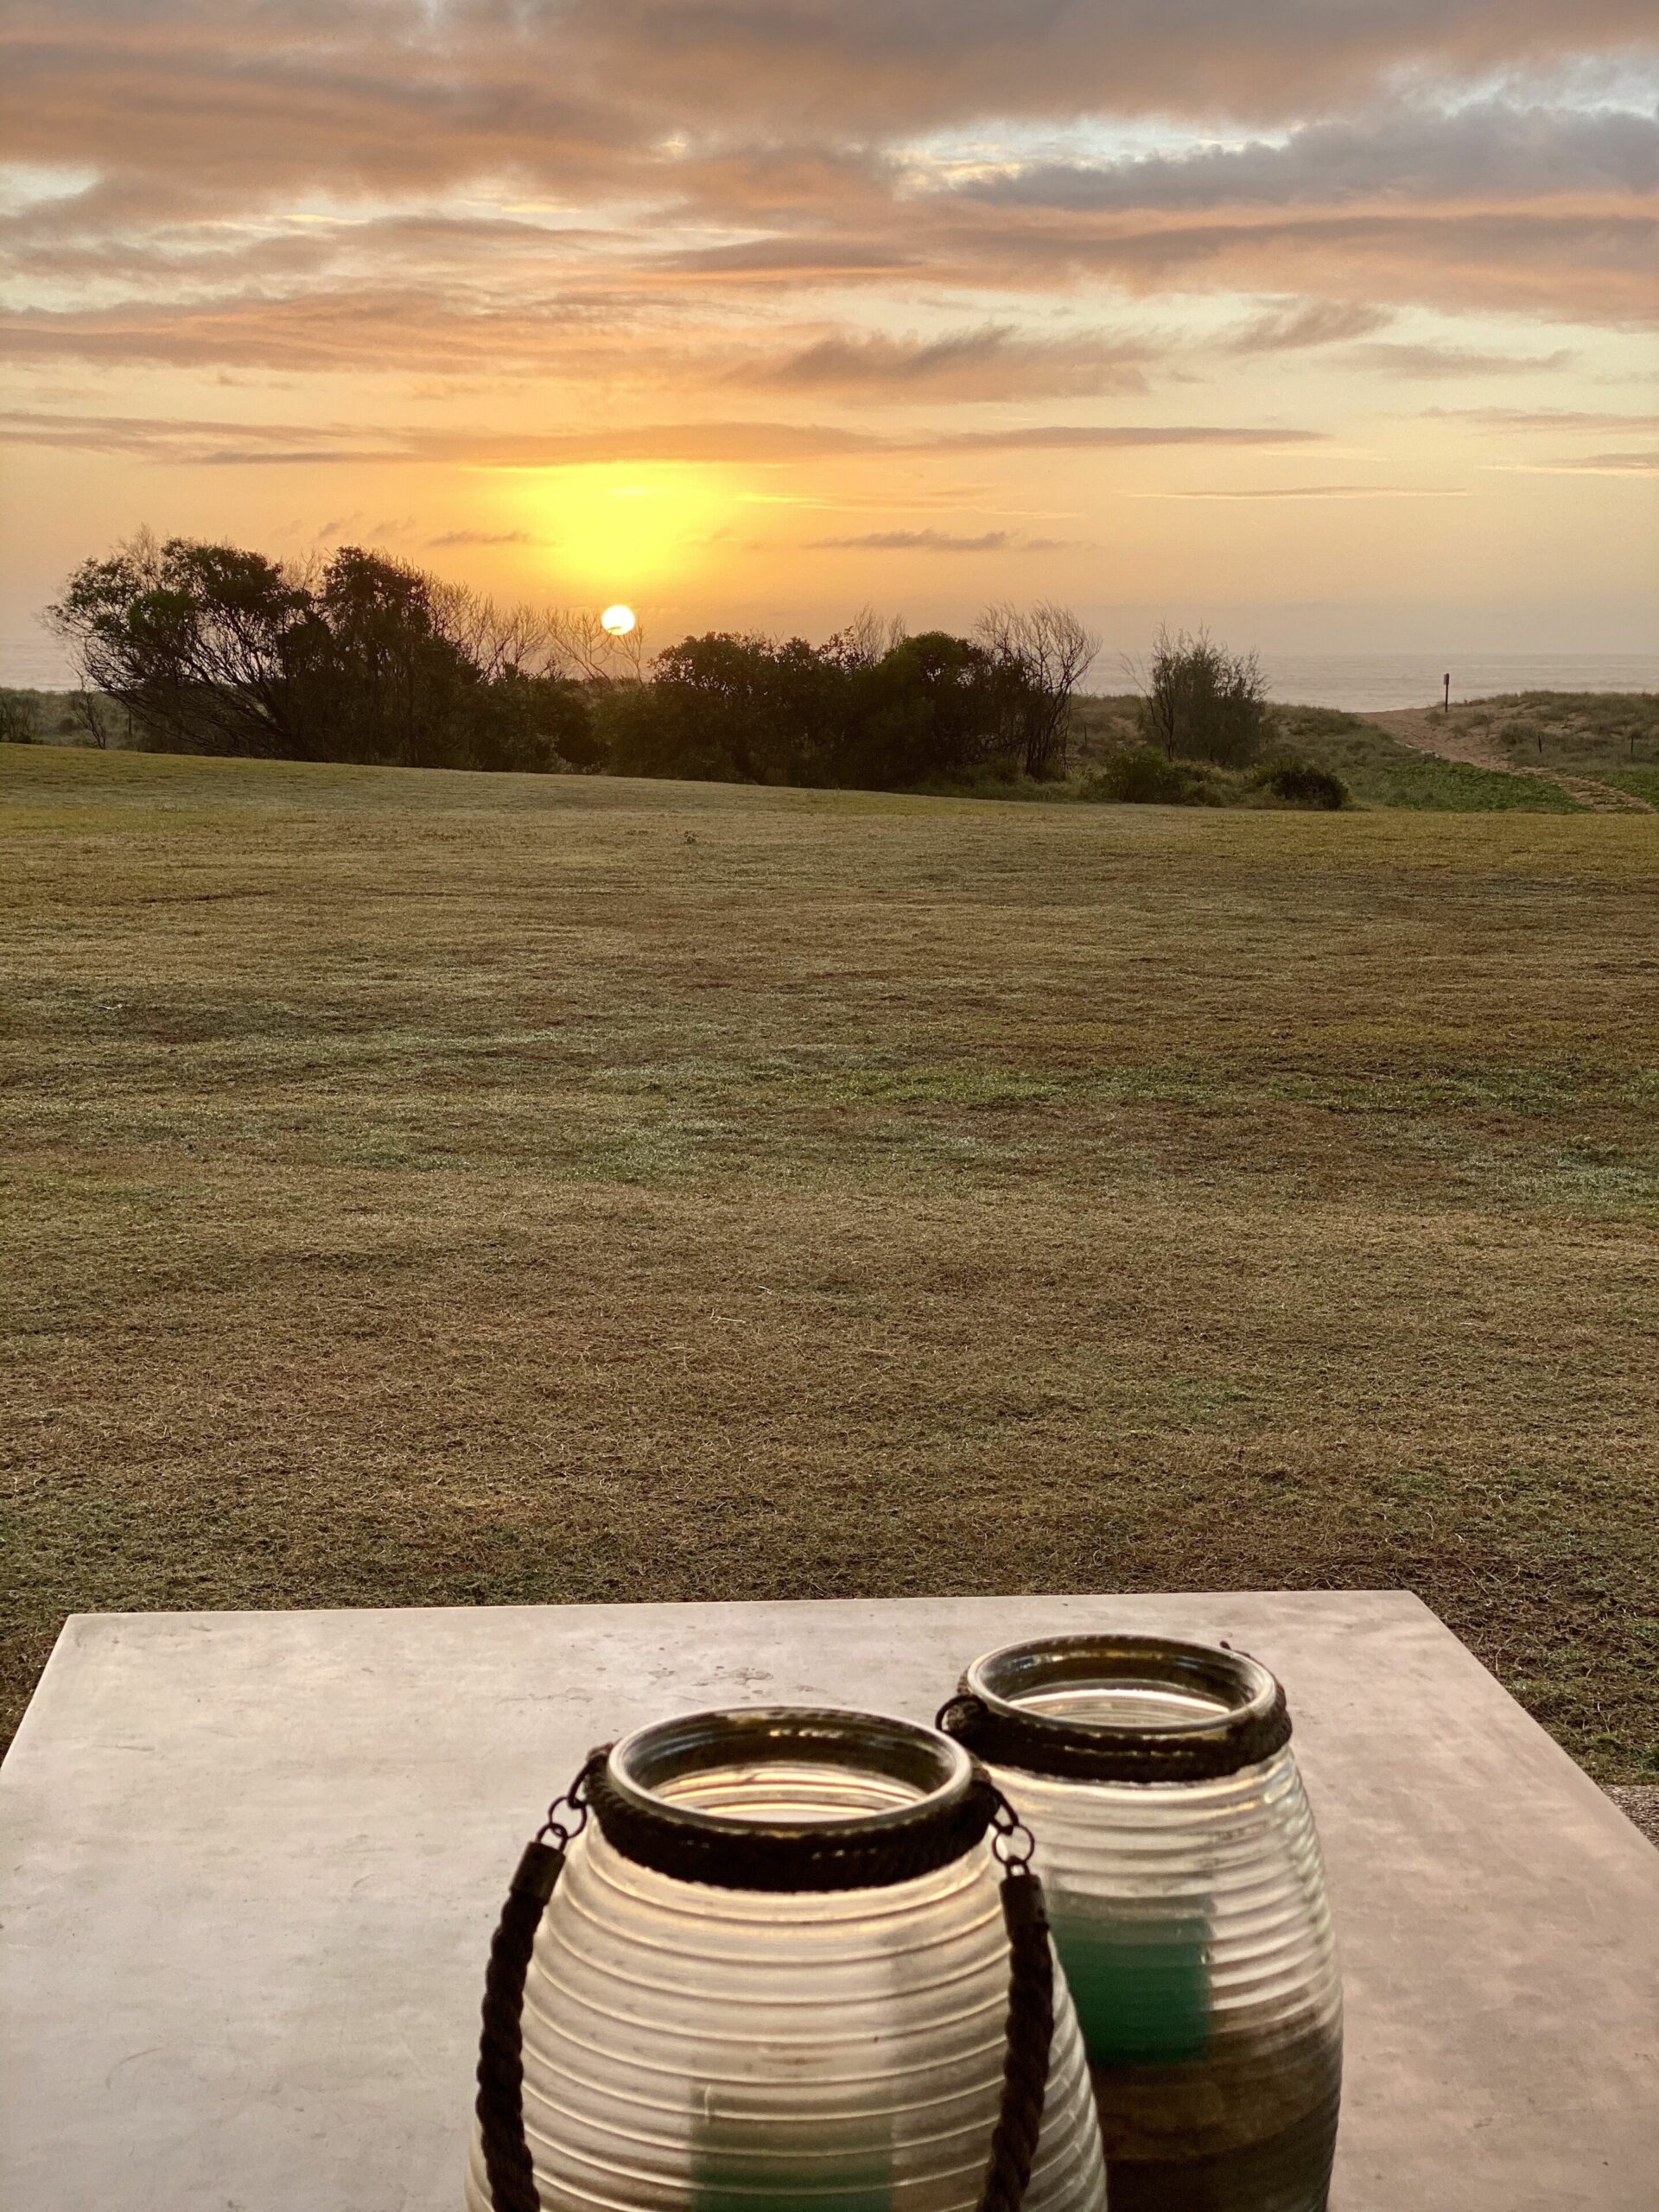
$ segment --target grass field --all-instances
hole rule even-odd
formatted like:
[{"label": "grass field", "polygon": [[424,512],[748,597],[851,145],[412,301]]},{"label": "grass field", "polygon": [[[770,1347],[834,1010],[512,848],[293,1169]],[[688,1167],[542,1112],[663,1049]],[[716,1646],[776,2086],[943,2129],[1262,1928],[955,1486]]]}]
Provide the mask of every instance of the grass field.
[{"label": "grass field", "polygon": [[568,779],[513,779],[38,749],[3,750],[9,1376],[6,1701],[16,1718],[66,1609],[1230,1586],[1410,1585],[1605,1778],[1658,1776],[1659,821],[1641,813],[1281,813],[988,804]]}]

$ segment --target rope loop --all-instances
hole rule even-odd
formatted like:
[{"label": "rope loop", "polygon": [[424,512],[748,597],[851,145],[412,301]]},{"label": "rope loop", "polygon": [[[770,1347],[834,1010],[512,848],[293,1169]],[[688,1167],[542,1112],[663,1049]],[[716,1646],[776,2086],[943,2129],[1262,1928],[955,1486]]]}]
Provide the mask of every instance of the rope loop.
[{"label": "rope loop", "polygon": [[1025,1862],[1007,1865],[1001,1885],[1001,1904],[1009,1945],[1009,1980],[1003,2080],[999,2113],[992,2138],[977,2212],[1018,2212],[1023,2202],[1037,2152],[1047,2089],[1054,2023],[1053,1957],[1040,1878]]},{"label": "rope loop", "polygon": [[942,1704],[935,1716],[934,1726],[940,1731],[968,1746],[969,1732],[977,1732],[983,1722],[989,1718],[988,1712],[978,1697],[964,1690],[960,1690]]}]

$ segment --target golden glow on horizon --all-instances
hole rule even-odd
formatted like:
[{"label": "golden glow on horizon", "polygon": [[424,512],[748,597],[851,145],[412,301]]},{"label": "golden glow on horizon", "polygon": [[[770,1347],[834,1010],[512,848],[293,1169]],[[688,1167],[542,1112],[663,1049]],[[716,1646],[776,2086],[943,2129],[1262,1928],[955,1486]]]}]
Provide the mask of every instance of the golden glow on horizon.
[{"label": "golden glow on horizon", "polygon": [[601,586],[625,578],[635,588],[671,585],[692,576],[706,578],[709,542],[730,514],[735,498],[726,470],[702,467],[609,465],[524,472],[518,497],[548,546],[562,582],[575,588]]},{"label": "golden glow on horizon", "polygon": [[601,625],[607,633],[619,637],[626,635],[636,627],[636,616],[632,607],[620,602],[607,607],[601,615]]}]

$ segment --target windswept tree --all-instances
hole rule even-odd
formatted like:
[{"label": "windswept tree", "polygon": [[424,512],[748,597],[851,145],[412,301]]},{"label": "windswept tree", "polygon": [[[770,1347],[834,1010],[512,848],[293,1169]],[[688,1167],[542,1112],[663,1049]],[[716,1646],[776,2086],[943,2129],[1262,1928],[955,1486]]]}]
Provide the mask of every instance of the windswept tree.
[{"label": "windswept tree", "polygon": [[315,609],[304,583],[262,555],[175,538],[163,542],[143,531],[105,559],[88,561],[73,573],[60,601],[48,610],[48,623],[76,654],[84,690],[105,693],[124,707],[142,737],[181,749],[311,759],[327,757],[316,749],[310,705],[312,670],[321,642]]},{"label": "windswept tree", "polygon": [[830,637],[821,650],[824,656],[848,671],[873,667],[905,641],[907,632],[902,617],[884,617],[867,602],[843,628]]},{"label": "windswept tree", "polygon": [[1071,699],[1099,651],[1100,641],[1070,609],[1046,601],[1024,610],[1005,601],[988,606],[976,625],[976,637],[1002,674],[1007,722],[1024,772],[1033,779],[1045,779],[1064,773],[1069,746]]},{"label": "windswept tree", "polygon": [[1168,756],[1201,760],[1228,766],[1247,765],[1256,758],[1269,727],[1266,681],[1255,652],[1236,654],[1210,639],[1205,631],[1173,632],[1160,629],[1148,665],[1136,672],[1142,693],[1140,719],[1143,735]]},{"label": "windswept tree", "polygon": [[467,721],[474,695],[484,680],[480,666],[447,628],[445,595],[422,571],[358,548],[346,547],[333,555],[312,594],[317,618],[308,671],[313,714],[338,717],[357,758],[414,766],[454,765],[455,732]]},{"label": "windswept tree", "polygon": [[684,639],[656,657],[651,683],[622,691],[609,706],[613,767],[620,772],[769,784],[834,783],[833,753],[842,720],[844,678],[836,665],[804,640],[713,632]]},{"label": "windswept tree", "polygon": [[48,619],[76,653],[85,696],[102,694],[121,704],[140,743],[163,749],[430,766],[534,769],[594,764],[587,694],[563,674],[555,617],[525,608],[506,608],[374,551],[343,546],[320,567],[300,570],[237,549],[140,534],[106,559],[81,564]]},{"label": "windswept tree", "polygon": [[960,777],[988,766],[1009,766],[1005,722],[1005,680],[991,654],[980,644],[941,631],[899,638],[876,659],[853,671],[846,733],[838,759],[836,780],[853,785],[900,789],[931,779]]}]

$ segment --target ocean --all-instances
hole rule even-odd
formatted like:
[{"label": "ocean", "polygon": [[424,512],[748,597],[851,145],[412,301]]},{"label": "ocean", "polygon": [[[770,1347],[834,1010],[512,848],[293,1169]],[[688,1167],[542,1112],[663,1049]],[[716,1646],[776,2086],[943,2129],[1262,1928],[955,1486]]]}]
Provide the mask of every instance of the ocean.
[{"label": "ocean", "polygon": [[1443,674],[1451,673],[1452,702],[1529,690],[1659,692],[1659,655],[1485,655],[1437,659],[1420,654],[1336,655],[1262,653],[1261,657],[1273,699],[1363,712],[1440,702]]}]

